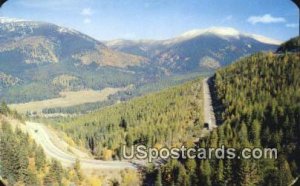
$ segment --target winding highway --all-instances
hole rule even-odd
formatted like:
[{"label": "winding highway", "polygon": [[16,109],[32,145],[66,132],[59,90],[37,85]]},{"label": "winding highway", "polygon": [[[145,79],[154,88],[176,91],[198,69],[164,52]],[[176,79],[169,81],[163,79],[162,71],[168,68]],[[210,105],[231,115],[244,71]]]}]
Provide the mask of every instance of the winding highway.
[{"label": "winding highway", "polygon": [[37,143],[41,145],[44,150],[46,155],[49,157],[53,158],[61,162],[63,166],[68,167],[69,167],[73,166],[77,158],[80,162],[80,164],[83,169],[102,169],[100,170],[107,169],[136,169],[136,166],[135,166],[131,163],[127,161],[107,161],[97,160],[85,158],[78,158],[74,155],[70,153],[67,153],[57,147],[52,141],[50,135],[51,137],[51,135],[48,128],[42,124],[31,122],[26,122],[26,130],[34,139]]},{"label": "winding highway", "polygon": [[[80,162],[80,164],[83,169],[97,169],[101,170],[106,169],[137,169],[136,165],[128,161],[108,161],[96,160],[91,158],[85,157],[79,157],[70,152],[67,152],[63,150],[53,143],[53,135],[45,125],[38,123],[30,122],[26,122],[26,126],[25,129],[33,138],[44,150],[45,153],[48,157],[53,158],[61,162],[63,166],[68,167],[73,166],[77,158]],[[204,121],[208,126],[206,132],[204,131],[203,135],[217,127],[216,122],[215,116],[213,111],[211,95],[209,89],[208,82],[208,78],[203,79],[203,89],[204,111]]]}]

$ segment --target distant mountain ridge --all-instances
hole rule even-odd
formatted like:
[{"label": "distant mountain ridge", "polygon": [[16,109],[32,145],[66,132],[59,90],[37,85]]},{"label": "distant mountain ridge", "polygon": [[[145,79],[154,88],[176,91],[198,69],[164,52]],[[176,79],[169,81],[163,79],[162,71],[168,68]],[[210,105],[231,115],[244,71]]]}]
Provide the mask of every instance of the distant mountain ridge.
[{"label": "distant mountain ridge", "polygon": [[130,85],[137,87],[156,82],[165,78],[180,75],[189,75],[195,73],[211,71],[231,63],[240,57],[264,50],[275,50],[278,46],[271,39],[259,39],[249,34],[243,34],[231,28],[212,28],[204,30],[194,30],[181,35],[175,38],[159,41],[152,40],[132,41],[124,40],[101,42],[76,30],[59,26],[49,23],[10,18],[0,17],[0,99],[13,103],[26,102],[53,98],[58,97],[60,92],[65,90],[74,91],[85,89],[99,90],[108,87],[124,87]]},{"label": "distant mountain ridge", "polygon": [[217,68],[229,64],[242,56],[247,55],[264,50],[275,50],[281,42],[263,36],[251,34],[242,33],[232,28],[223,28],[213,27],[213,28],[194,30],[189,31],[177,37],[165,40],[140,40],[136,41],[128,40],[117,40],[104,42],[108,47],[115,50],[142,56],[149,58],[160,65],[169,70],[177,72],[188,71],[195,69],[208,68]]},{"label": "distant mountain ridge", "polygon": [[[67,89],[71,91],[76,91],[86,89],[100,90],[106,87],[123,87],[131,84],[140,83],[140,79],[146,82],[150,79],[144,76],[143,70],[149,61],[143,57],[112,50],[99,41],[79,32],[75,30],[59,26],[49,23],[1,17],[0,20],[0,100],[4,100],[10,103],[21,102],[29,102],[35,100],[41,100],[59,97],[61,91]],[[72,79],[64,79],[67,77],[72,77]],[[125,68],[131,70],[121,70]],[[136,75],[135,72],[141,72]]]},{"label": "distant mountain ridge", "polygon": [[278,40],[277,40],[260,35],[255,34],[243,33],[233,28],[229,27],[210,27],[212,28],[202,29],[196,29],[185,32],[179,36],[168,39],[158,40],[133,40],[119,39],[107,41],[103,41],[105,42],[107,46],[112,46],[130,44],[128,43],[135,44],[133,43],[138,44],[138,43],[143,44],[166,44],[164,45],[172,44],[185,40],[191,39],[200,36],[200,35],[211,34],[227,37],[237,37],[244,36],[251,37],[254,39],[263,43],[275,45],[279,45],[283,42]]},{"label": "distant mountain ridge", "polygon": [[265,50],[274,50],[280,42],[266,37],[250,34],[242,33],[232,28],[222,28],[216,27],[205,29],[197,29],[189,31],[174,38],[163,40],[143,40],[139,41],[123,40],[108,41],[104,43],[90,37],[75,30],[48,23],[9,18],[0,17],[0,59],[11,61],[9,60],[13,59],[15,64],[16,60],[23,63],[15,65],[33,64],[56,63],[63,61],[71,61],[76,65],[88,65],[95,64],[101,66],[107,66],[125,68],[129,66],[134,66],[145,65],[150,63],[164,70],[166,74],[175,73],[188,72],[192,70],[213,69],[229,64],[242,56],[251,54],[258,51]]},{"label": "distant mountain ridge", "polygon": [[66,60],[72,60],[81,64],[88,64],[95,63],[101,66],[112,66],[121,67],[133,65],[134,66],[147,60],[141,57],[109,50],[104,44],[90,37],[75,30],[63,27],[60,27],[49,23],[29,21],[9,18],[0,18],[0,26],[1,24],[0,33],[0,55],[12,53],[19,56],[21,60],[20,61],[28,64],[33,63],[33,64],[48,63],[55,63]]},{"label": "distant mountain ridge", "polygon": [[201,35],[209,34],[213,34],[222,37],[233,37],[238,38],[242,36],[245,37],[249,37],[254,39],[260,42],[267,44],[278,45],[282,43],[282,41],[279,41],[274,39],[268,38],[264,36],[253,34],[243,33],[233,28],[229,27],[210,27],[212,28],[202,29],[195,29],[184,33],[177,38],[182,38],[180,39],[185,40],[197,37]]}]

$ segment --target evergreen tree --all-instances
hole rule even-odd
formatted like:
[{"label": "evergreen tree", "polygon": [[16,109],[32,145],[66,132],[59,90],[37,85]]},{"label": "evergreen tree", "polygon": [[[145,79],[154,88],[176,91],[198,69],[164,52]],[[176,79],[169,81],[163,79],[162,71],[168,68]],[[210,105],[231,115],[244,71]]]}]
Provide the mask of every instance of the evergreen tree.
[{"label": "evergreen tree", "polygon": [[162,186],[162,179],[161,170],[159,169],[158,168],[155,181],[154,185],[157,186]]},{"label": "evergreen tree", "polygon": [[46,158],[43,150],[42,147],[38,146],[35,151],[35,164],[38,171],[41,170],[43,170],[44,165],[45,167],[46,162]]},{"label": "evergreen tree", "polygon": [[74,169],[76,174],[79,181],[82,181],[83,177],[83,175],[81,171],[80,162],[77,158],[74,165]]},{"label": "evergreen tree", "polygon": [[1,105],[0,110],[0,114],[2,114],[6,115],[10,113],[10,109],[9,108],[5,102],[2,102]]},{"label": "evergreen tree", "polygon": [[254,145],[254,146],[259,147],[260,145],[260,139],[261,139],[260,135],[261,129],[261,125],[258,120],[254,120],[251,126],[251,140]]},{"label": "evergreen tree", "polygon": [[50,168],[46,177],[45,178],[44,182],[47,184],[61,184],[61,182],[63,175],[63,170],[61,164],[56,160],[52,160],[52,162]]},{"label": "evergreen tree", "polygon": [[200,183],[203,185],[211,186],[212,185],[211,180],[211,169],[210,164],[208,160],[203,160],[201,164],[200,171]]},{"label": "evergreen tree", "polygon": [[216,172],[216,182],[220,185],[222,185],[224,182],[224,166],[223,161],[221,158],[218,162],[218,166]]}]

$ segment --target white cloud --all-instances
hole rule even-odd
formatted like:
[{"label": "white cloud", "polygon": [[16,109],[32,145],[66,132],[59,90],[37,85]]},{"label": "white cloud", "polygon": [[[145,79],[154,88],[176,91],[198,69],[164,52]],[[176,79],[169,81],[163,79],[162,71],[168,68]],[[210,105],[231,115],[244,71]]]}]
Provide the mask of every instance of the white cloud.
[{"label": "white cloud", "polygon": [[247,19],[247,21],[251,23],[251,24],[262,23],[279,23],[286,22],[286,20],[282,17],[273,17],[273,16],[269,14],[266,14],[262,16],[252,16]]},{"label": "white cloud", "polygon": [[297,28],[299,25],[295,23],[289,23],[285,25],[287,26],[285,27],[292,28]]},{"label": "white cloud", "polygon": [[87,18],[85,18],[83,22],[85,23],[83,24],[90,24],[91,23],[91,19]]},{"label": "white cloud", "polygon": [[82,8],[81,15],[88,16],[89,16],[93,15],[94,11],[93,13],[92,9],[88,8],[84,8],[83,10]]}]

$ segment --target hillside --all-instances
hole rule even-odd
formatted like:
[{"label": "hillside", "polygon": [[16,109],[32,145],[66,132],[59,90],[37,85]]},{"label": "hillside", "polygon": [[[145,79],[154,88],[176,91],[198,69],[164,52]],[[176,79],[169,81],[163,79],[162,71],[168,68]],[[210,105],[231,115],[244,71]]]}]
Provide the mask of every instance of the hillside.
[{"label": "hillside", "polygon": [[[1,57],[7,58],[14,57],[10,59],[16,64],[20,63],[26,66],[26,64],[36,64],[59,63],[68,60],[73,60],[78,65],[87,65],[94,63],[100,66],[105,66],[122,67],[139,65],[144,59],[140,57],[128,54],[121,53],[109,50],[104,44],[92,38],[77,31],[48,23],[13,19],[4,18],[0,18],[1,29],[0,30],[0,41],[1,45],[0,50]],[[18,62],[15,58],[19,59]]]},{"label": "hillside", "polygon": [[18,114],[12,111],[3,103],[0,108],[0,184],[3,183],[7,185],[49,185],[77,183],[88,183],[90,180],[85,180],[81,172],[79,163],[68,169],[63,169],[62,165],[57,160],[48,160],[41,146],[39,146],[31,139],[29,135],[22,130],[22,126],[25,125]]},{"label": "hillside", "polygon": [[61,123],[53,125],[63,131],[78,144],[90,150],[96,157],[103,158],[103,152],[111,151],[114,158],[120,158],[122,144],[129,146],[136,144],[143,144],[149,146],[178,146],[184,143],[192,143],[200,134],[203,127],[202,104],[202,81],[198,80],[194,81],[159,92],[138,98],[97,111],[97,112],[72,119],[65,119],[58,121]]},{"label": "hillside", "polygon": [[[133,83],[138,84],[145,82],[152,81],[151,67],[141,67],[147,65],[147,59],[142,57],[115,51],[109,49],[102,43],[90,37],[72,29],[62,27],[49,23],[22,20],[5,18],[0,17],[0,99],[10,103],[28,102],[53,98],[60,97],[60,92],[65,91],[75,91],[87,89],[99,90],[108,87],[122,87]],[[149,72],[146,77],[144,71]]]},{"label": "hillside", "polygon": [[292,38],[291,39],[281,44],[280,46],[277,50],[278,53],[291,52],[300,52],[300,36]]},{"label": "hillside", "polygon": [[200,79],[160,92],[132,100],[128,102],[116,105],[88,115],[72,119],[62,119],[56,127],[62,130],[78,144],[88,149],[98,158],[106,158],[109,153],[114,160],[120,158],[120,144],[132,145],[143,144],[149,147],[178,146],[182,144],[204,148],[225,146],[225,148],[231,147],[236,148],[239,154],[243,147],[278,148],[278,159],[230,159],[218,160],[214,157],[209,160],[190,160],[179,158],[179,160],[171,160],[157,169],[149,167],[146,171],[144,185],[152,185],[154,180],[165,185],[179,184],[184,185],[222,185],[226,183],[232,185],[268,185],[278,183],[282,185],[288,185],[293,179],[299,175],[299,141],[300,119],[299,114],[300,110],[299,99],[300,101],[299,56],[293,53],[281,55],[270,53],[259,53],[242,59],[224,69],[219,69],[212,78],[213,94],[218,104],[221,120],[220,126],[207,137],[201,138],[198,143],[194,144],[195,140],[200,138],[203,127],[203,115],[201,83]]},{"label": "hillside", "polygon": [[[151,180],[155,179],[164,185],[176,184],[181,185],[275,185],[289,185],[295,177],[299,176],[300,156],[299,145],[300,119],[299,115],[300,111],[300,80],[299,76],[300,70],[299,56],[295,54],[276,55],[271,53],[260,53],[244,58],[224,69],[218,70],[213,78],[216,100],[219,104],[218,111],[221,111],[221,126],[214,130],[208,138],[200,139],[198,147],[204,148],[225,146],[225,148],[236,148],[239,154],[243,147],[277,148],[278,152],[278,159],[253,159],[231,159],[227,158],[219,160],[214,157],[209,160],[188,160],[180,159],[180,161],[173,160],[162,166],[159,171],[150,169],[146,177],[145,183],[151,185]],[[174,175],[169,178],[168,175]]]},{"label": "hillside", "polygon": [[[125,185],[138,185],[140,182],[139,174],[134,169],[116,168],[107,169],[107,162],[102,163],[102,167],[97,161],[92,163],[87,159],[82,159],[79,150],[76,151],[78,156],[74,157],[74,161],[66,160],[68,161],[62,161],[62,157],[64,158],[69,156],[73,153],[75,149],[69,146],[64,149],[63,140],[59,139],[59,142],[53,142],[58,138],[55,134],[50,137],[45,136],[41,138],[37,136],[41,135],[51,133],[48,128],[41,127],[40,124],[23,121],[21,116],[16,112],[9,109],[6,104],[2,103],[0,107],[0,185],[32,185],[36,186],[55,185],[88,185],[92,186],[107,185],[116,182]],[[45,147],[45,138],[47,138],[54,144]],[[120,162],[111,162],[112,165],[122,166]],[[87,164],[94,165],[94,168],[84,166]],[[53,146],[58,149],[50,150]],[[52,155],[56,153],[56,157]],[[65,154],[64,155],[60,157],[61,154]]]}]

